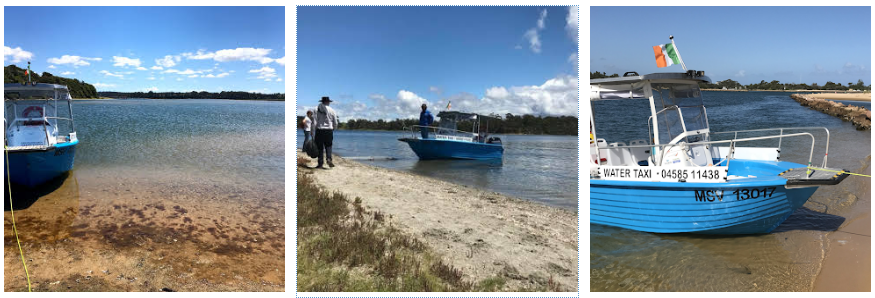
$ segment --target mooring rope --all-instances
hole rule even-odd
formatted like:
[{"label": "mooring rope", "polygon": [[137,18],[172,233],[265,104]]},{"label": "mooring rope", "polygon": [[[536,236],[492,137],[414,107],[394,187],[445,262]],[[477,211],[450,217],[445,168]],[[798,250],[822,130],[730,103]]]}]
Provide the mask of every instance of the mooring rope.
[{"label": "mooring rope", "polygon": [[7,180],[10,208],[13,226],[13,230],[15,235],[19,250],[22,262],[26,275],[27,282],[28,288],[28,292],[32,292],[31,284],[28,271],[25,260],[22,248],[21,247],[17,231],[14,214],[14,210],[11,191],[11,185],[10,170],[8,154],[8,147],[4,146],[4,151],[6,159]]},{"label": "mooring rope", "polygon": [[872,178],[871,177],[870,175],[859,174],[845,171],[840,171],[825,169],[808,166],[809,169],[820,170],[825,171],[838,173],[841,174],[847,174],[866,177]]}]

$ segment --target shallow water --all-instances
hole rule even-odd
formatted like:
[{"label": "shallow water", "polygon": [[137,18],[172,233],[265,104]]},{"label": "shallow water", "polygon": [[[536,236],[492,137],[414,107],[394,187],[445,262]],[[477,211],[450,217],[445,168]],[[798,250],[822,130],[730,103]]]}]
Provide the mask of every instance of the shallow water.
[{"label": "shallow water", "polygon": [[[341,131],[335,131],[333,151],[343,157],[352,157],[375,156],[396,158],[396,160],[359,160],[367,164],[410,172],[425,176],[484,189],[577,211],[578,195],[577,136],[507,135],[500,135],[504,145],[504,159],[498,162],[490,161],[436,160],[420,161],[407,144],[396,140],[402,136],[402,132],[368,131]],[[298,149],[304,140],[299,128],[297,135]]]},{"label": "shallow water", "polygon": [[[73,171],[35,190],[14,186],[12,192],[16,205],[15,216],[23,248],[29,260],[28,267],[36,291],[157,291],[165,288],[178,291],[283,291],[284,281],[284,102],[209,100],[113,100],[108,101],[75,101],[73,108],[80,142]],[[11,228],[10,212],[5,212],[4,288],[8,291],[26,290],[23,272]]]},{"label": "shallow water", "polygon": [[[838,186],[820,187],[804,206],[798,210],[771,234],[739,236],[713,236],[646,233],[594,224],[590,224],[590,285],[592,291],[810,291],[823,259],[830,233],[852,218],[870,210],[870,202],[858,198],[871,182],[868,178],[850,177]],[[712,132],[781,127],[826,126],[830,131],[829,166],[858,172],[871,151],[871,132],[858,131],[848,122],[801,106],[790,98],[788,93],[760,92],[706,92],[704,97]],[[647,121],[650,106],[646,100],[597,101],[594,105],[599,137],[611,142],[647,138]],[[781,160],[807,163],[811,146],[810,138],[783,139]],[[811,132],[816,137],[813,165],[821,165],[825,151],[824,132],[815,130]],[[777,142],[759,144],[777,146]]]}]

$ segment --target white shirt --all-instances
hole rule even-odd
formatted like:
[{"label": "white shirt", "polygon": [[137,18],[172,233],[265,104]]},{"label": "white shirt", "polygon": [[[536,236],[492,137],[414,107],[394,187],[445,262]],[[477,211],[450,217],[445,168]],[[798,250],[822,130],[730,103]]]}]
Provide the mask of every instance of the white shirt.
[{"label": "white shirt", "polygon": [[317,108],[315,119],[316,125],[316,130],[335,130],[338,126],[338,119],[335,111],[331,107],[321,104]]},{"label": "white shirt", "polygon": [[304,127],[304,131],[308,132],[311,131],[312,121],[310,118],[305,116],[304,120],[303,121]]}]

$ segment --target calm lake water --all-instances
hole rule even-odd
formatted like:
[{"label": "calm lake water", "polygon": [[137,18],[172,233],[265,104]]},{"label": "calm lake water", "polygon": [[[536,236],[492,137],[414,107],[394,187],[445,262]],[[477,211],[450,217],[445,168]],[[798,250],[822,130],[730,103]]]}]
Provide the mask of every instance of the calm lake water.
[{"label": "calm lake water", "polygon": [[[804,206],[798,210],[772,234],[745,236],[714,236],[646,233],[594,224],[590,224],[590,285],[592,291],[810,291],[821,265],[830,233],[850,219],[870,210],[870,203],[856,198],[872,182],[867,178],[850,177],[838,186],[820,187]],[[848,122],[801,106],[789,97],[790,93],[760,92],[707,92],[703,92],[712,132],[785,127],[825,126],[830,131],[829,166],[857,171],[871,151],[871,131],[858,131]],[[650,115],[649,104],[646,100],[595,101],[594,107],[598,136],[610,142],[646,139],[648,134],[647,119]],[[810,139],[784,139],[781,154],[782,160],[804,163],[809,159]],[[824,132],[813,130],[816,142],[813,164],[819,165],[824,155]],[[777,140],[766,144],[777,145]]]},{"label": "calm lake water", "polygon": [[[333,151],[343,157],[380,156],[397,158],[397,160],[360,161],[372,165],[415,173],[421,175],[501,193],[512,196],[544,203],[577,211],[578,195],[578,138],[574,136],[500,135],[504,144],[504,154],[502,162],[465,161],[461,160],[438,160],[420,161],[407,144],[396,140],[402,136],[402,132],[366,131],[340,131],[335,132]],[[302,132],[298,128],[297,145],[300,149],[303,139]]]},{"label": "calm lake water", "polygon": [[[74,171],[39,189],[13,188],[13,199],[27,203],[15,210],[16,219],[28,257],[32,258],[36,279],[42,286],[41,290],[128,291],[152,291],[164,288],[186,291],[282,291],[284,286],[284,189],[285,147],[284,102],[215,100],[85,100],[72,103],[80,143],[76,152]],[[14,266],[6,266],[6,290],[19,290],[21,284]],[[6,264],[18,257],[10,228],[6,228]],[[6,211],[7,224],[11,222]]]}]

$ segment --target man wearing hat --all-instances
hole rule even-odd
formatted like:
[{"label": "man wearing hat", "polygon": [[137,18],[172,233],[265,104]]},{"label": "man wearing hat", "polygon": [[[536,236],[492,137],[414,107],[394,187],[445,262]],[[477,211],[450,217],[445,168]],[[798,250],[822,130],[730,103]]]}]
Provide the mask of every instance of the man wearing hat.
[{"label": "man wearing hat", "polygon": [[329,106],[331,101],[328,96],[321,97],[321,103],[318,105],[315,120],[316,125],[315,134],[315,142],[319,152],[317,168],[323,168],[323,150],[326,154],[327,158],[327,163],[329,167],[334,167],[331,150],[333,142],[333,130],[337,128],[339,123],[337,117],[336,112]]}]

